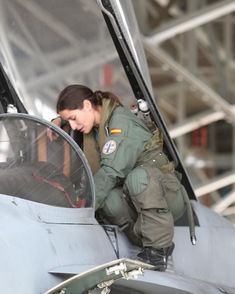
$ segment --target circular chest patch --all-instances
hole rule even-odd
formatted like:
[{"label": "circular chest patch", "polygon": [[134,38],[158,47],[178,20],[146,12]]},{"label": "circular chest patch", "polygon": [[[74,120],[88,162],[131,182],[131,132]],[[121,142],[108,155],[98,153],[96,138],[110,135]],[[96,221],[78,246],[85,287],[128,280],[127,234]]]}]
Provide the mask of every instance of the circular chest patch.
[{"label": "circular chest patch", "polygon": [[103,145],[102,153],[105,154],[109,154],[113,153],[116,149],[117,145],[115,141],[113,140],[109,140],[111,141],[106,142],[104,146]]}]

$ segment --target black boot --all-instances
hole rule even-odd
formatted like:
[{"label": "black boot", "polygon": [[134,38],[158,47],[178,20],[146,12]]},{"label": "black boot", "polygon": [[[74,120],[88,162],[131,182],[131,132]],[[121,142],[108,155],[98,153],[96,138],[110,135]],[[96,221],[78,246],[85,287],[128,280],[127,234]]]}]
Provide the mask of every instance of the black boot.
[{"label": "black boot", "polygon": [[137,256],[138,260],[155,266],[154,269],[154,270],[161,271],[165,271],[167,267],[168,257],[171,256],[175,246],[173,242],[172,245],[166,248],[162,248],[158,249],[153,247],[144,247],[142,251]]}]

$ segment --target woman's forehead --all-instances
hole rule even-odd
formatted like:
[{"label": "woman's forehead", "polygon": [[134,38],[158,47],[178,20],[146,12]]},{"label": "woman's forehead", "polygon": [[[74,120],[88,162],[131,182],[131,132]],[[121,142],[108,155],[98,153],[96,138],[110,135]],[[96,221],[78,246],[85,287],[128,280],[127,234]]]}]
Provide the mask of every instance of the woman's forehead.
[{"label": "woman's forehead", "polygon": [[65,117],[69,117],[76,114],[78,111],[78,109],[71,110],[67,109],[65,109],[61,111],[60,110],[59,114]]}]

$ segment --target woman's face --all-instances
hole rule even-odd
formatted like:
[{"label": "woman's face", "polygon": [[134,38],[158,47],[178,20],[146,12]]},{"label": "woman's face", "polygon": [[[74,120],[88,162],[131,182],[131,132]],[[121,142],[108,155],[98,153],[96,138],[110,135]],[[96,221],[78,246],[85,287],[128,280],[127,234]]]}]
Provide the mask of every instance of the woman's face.
[{"label": "woman's face", "polygon": [[68,121],[70,125],[73,130],[77,130],[85,134],[88,134],[92,129],[94,127],[99,125],[99,114],[97,110],[93,108],[91,102],[88,100],[84,100],[82,109],[68,110],[66,109],[59,112],[59,115],[64,119]]}]

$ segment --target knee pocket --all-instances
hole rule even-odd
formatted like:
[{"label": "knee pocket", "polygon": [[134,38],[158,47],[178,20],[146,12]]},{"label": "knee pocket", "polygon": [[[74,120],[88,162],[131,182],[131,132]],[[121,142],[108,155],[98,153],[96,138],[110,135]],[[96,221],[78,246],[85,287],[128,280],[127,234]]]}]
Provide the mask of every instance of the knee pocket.
[{"label": "knee pocket", "polygon": [[153,208],[164,209],[168,209],[167,203],[165,198],[163,189],[161,183],[161,178],[162,174],[160,170],[159,170],[154,167],[137,167],[128,175],[125,182],[125,186],[131,198],[133,203],[138,211],[142,209],[149,209]]},{"label": "knee pocket", "polygon": [[145,169],[144,169],[141,167],[137,167],[129,173],[125,181],[125,185],[128,190],[128,191],[131,196],[135,196],[138,195],[146,190],[148,186],[149,182],[149,178],[148,174]]}]

